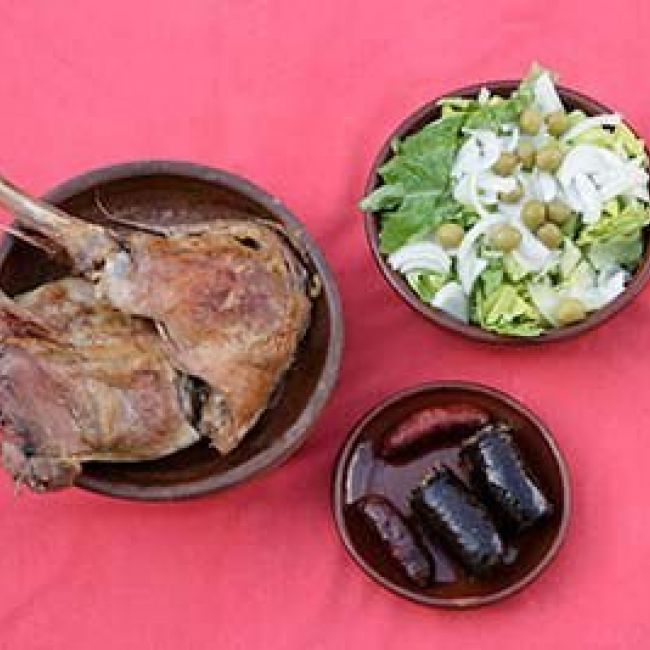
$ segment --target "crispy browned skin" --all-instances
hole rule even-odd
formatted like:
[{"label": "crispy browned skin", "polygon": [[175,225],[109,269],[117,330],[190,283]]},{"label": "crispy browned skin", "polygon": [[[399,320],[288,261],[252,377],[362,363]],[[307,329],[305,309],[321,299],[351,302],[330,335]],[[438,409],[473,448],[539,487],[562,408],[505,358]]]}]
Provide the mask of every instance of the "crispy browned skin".
[{"label": "crispy browned skin", "polygon": [[268,225],[254,220],[223,219],[208,223],[158,229],[157,233],[130,231],[117,233],[72,217],[44,203],[30,198],[0,178],[0,203],[13,212],[22,224],[66,250],[74,272],[96,279],[104,295],[118,310],[153,320],[167,343],[168,356],[178,368],[207,382],[213,388],[199,428],[222,453],[227,453],[238,444],[266,407],[273,390],[292,361],[309,320],[310,303],[306,295],[304,270],[289,247]]},{"label": "crispy browned skin", "polygon": [[105,269],[101,286],[112,303],[120,310],[153,319],[164,327],[163,332],[169,341],[169,352],[179,367],[201,378],[224,394],[231,423],[208,432],[220,452],[226,453],[235,447],[263,410],[281,375],[291,362],[307,324],[310,306],[304,290],[304,281],[291,254],[276,234],[256,223],[229,222],[199,235],[162,237],[134,233],[128,240],[128,251],[117,255]]},{"label": "crispy browned skin", "polygon": [[159,458],[197,441],[198,435],[186,420],[179,376],[160,349],[157,336],[146,323],[117,312],[108,302],[95,300],[93,285],[83,280],[69,278],[40,288],[14,302],[3,295],[0,300],[0,411],[5,431],[2,448],[4,464],[16,479],[39,491],[70,485],[81,468],[80,462],[90,460],[133,461]]}]

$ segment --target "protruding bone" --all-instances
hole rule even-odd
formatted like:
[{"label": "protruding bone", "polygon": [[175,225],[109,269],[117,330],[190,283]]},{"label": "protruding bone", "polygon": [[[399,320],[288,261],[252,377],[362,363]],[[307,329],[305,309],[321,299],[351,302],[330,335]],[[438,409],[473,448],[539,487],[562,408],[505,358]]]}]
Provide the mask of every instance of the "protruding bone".
[{"label": "protruding bone", "polygon": [[0,177],[0,205],[10,212],[21,225],[38,233],[67,253],[75,269],[79,272],[90,271],[102,265],[107,256],[118,247],[110,232],[99,226],[80,220],[49,204],[29,196],[4,178]]}]

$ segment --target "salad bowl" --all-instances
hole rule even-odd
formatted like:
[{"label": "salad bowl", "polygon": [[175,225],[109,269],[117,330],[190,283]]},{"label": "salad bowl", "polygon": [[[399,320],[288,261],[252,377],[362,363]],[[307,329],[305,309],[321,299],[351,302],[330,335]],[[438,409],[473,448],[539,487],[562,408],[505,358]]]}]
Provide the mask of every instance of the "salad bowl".
[{"label": "salad bowl", "polygon": [[[366,237],[374,260],[388,284],[408,305],[425,318],[439,326],[478,341],[495,344],[518,345],[535,344],[568,339],[598,327],[618,313],[638,295],[647,283],[650,273],[649,228],[642,229],[643,252],[636,266],[628,278],[624,289],[614,298],[579,321],[526,336],[512,336],[486,329],[472,322],[466,322],[422,300],[408,283],[406,277],[391,264],[381,244],[383,213],[379,210],[368,209],[367,199],[360,204],[364,215]],[[394,156],[395,144],[419,132],[425,127],[441,117],[444,102],[450,98],[475,99],[483,92],[493,97],[509,97],[518,87],[520,82],[513,80],[501,80],[467,86],[441,96],[423,106],[408,117],[389,135],[373,163],[363,194],[366,198],[385,184],[381,174],[382,169]],[[567,112],[579,111],[588,117],[612,114],[612,110],[598,101],[572,89],[557,85],[557,92]],[[630,134],[638,138],[637,134],[626,124]]]}]

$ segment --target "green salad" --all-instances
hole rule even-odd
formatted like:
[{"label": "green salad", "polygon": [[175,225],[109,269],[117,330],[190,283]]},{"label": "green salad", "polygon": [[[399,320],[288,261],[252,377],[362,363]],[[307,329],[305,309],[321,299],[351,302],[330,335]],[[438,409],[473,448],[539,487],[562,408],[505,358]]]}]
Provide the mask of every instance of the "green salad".
[{"label": "green salad", "polygon": [[650,221],[647,158],[644,145],[615,113],[591,116],[564,106],[555,86],[554,74],[536,66],[509,97],[492,96],[485,88],[473,99],[449,97],[440,101],[441,117],[407,138],[392,143],[393,156],[378,170],[383,183],[360,203],[363,210],[381,214],[380,247],[390,266],[403,275],[420,300],[461,320],[502,335],[531,337],[551,329],[577,323],[616,298],[623,290],[643,255],[643,229]]}]

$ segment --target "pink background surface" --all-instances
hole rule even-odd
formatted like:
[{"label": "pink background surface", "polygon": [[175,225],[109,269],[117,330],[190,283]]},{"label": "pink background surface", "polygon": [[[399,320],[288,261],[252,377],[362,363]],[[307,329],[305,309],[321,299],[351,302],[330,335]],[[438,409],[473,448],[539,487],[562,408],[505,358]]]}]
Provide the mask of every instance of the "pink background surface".
[{"label": "pink background surface", "polygon": [[[619,109],[646,137],[650,137],[650,83],[648,75],[650,2],[621,0],[614,3],[484,0],[301,2],[297,0],[176,1],[2,0],[0,4],[0,57],[2,72],[0,171],[36,193],[89,168],[120,161],[152,157],[187,159],[236,171],[281,197],[317,237],[338,276],[345,310],[347,347],[339,388],[305,448],[279,471],[230,492],[190,503],[150,506],[114,501],[73,490],[44,498],[27,494],[14,498],[9,480],[0,477],[0,648],[16,650],[57,649],[229,649],[452,648],[490,650],[566,648],[649,648],[650,628],[647,585],[650,563],[647,351],[650,344],[650,293],[645,292],[625,313],[598,331],[571,342],[537,349],[491,349],[445,333],[418,318],[388,290],[371,262],[356,207],[372,157],[387,134],[407,113],[437,94],[469,82],[520,75],[534,58],[562,72],[563,81]],[[429,610],[402,601],[375,586],[346,558],[329,517],[329,480],[336,451],[356,418],[390,392],[422,381],[442,378],[476,379],[504,389],[528,404],[551,426],[571,468],[576,506],[566,545],[550,569],[528,590],[497,606],[464,613]]]}]

